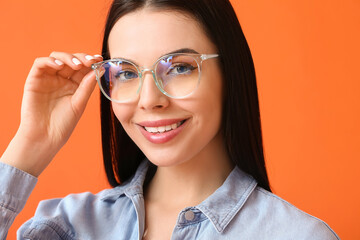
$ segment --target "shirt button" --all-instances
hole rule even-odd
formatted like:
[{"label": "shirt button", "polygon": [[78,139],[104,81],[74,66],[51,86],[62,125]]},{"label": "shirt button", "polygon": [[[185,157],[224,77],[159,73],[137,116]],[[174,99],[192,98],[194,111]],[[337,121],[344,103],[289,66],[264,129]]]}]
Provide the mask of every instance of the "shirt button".
[{"label": "shirt button", "polygon": [[189,210],[186,212],[185,213],[185,219],[188,221],[190,221],[194,219],[195,215],[193,211]]}]

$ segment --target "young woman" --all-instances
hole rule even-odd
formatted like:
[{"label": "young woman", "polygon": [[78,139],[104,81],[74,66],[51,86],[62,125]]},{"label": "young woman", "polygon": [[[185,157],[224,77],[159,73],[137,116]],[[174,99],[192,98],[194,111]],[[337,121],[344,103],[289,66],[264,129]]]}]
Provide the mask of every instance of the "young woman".
[{"label": "young woman", "polygon": [[97,80],[103,94],[101,98],[102,133],[104,162],[109,182],[115,188],[102,191],[95,195],[89,193],[70,195],[62,199],[45,200],[40,203],[34,217],[24,224],[18,231],[18,239],[253,239],[339,239],[336,235],[324,222],[301,211],[271,193],[263,156],[260,120],[255,74],[251,54],[231,4],[225,0],[115,0],[110,9],[105,29],[102,56],[54,52],[48,57],[36,59],[26,81],[19,130],[1,158],[0,169],[0,216],[0,239],[6,239],[7,231],[17,214],[22,208],[36,183],[36,179],[67,140],[79,119],[94,88]]}]

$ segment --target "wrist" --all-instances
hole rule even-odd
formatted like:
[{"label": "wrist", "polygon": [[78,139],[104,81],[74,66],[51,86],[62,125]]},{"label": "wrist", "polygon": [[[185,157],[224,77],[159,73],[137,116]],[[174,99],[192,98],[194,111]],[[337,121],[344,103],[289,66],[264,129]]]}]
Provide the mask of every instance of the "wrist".
[{"label": "wrist", "polygon": [[39,143],[35,142],[30,142],[26,140],[26,138],[17,133],[8,146],[0,160],[2,162],[17,168],[30,174],[36,177],[38,177],[51,161],[55,154],[44,144]]}]

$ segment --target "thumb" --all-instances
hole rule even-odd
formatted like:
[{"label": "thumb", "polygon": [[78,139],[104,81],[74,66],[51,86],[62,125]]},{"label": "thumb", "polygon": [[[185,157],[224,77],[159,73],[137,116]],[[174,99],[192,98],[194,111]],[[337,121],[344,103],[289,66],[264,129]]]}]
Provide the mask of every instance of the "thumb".
[{"label": "thumb", "polygon": [[72,102],[73,108],[76,114],[79,116],[82,114],[85,109],[87,103],[97,83],[94,71],[91,71],[85,75],[79,86],[72,97]]}]

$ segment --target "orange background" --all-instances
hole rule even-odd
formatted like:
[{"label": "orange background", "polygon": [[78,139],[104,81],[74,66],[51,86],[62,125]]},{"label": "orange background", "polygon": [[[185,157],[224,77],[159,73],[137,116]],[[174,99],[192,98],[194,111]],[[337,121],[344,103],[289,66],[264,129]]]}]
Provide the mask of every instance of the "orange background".
[{"label": "orange background", "polygon": [[[308,0],[302,1],[232,0],[253,54],[257,72],[266,159],[272,187],[275,193],[301,209],[326,221],[342,239],[360,239],[360,197],[358,176],[360,172],[360,126],[360,73],[359,68],[360,48],[360,0],[316,1]],[[2,1],[0,20],[1,43],[0,48],[1,83],[0,88],[0,152],[3,152],[16,131],[20,120],[20,110],[23,85],[35,57],[47,56],[53,51],[82,52],[93,54],[100,53],[102,34],[109,1],[91,0],[67,0],[59,1],[37,0]],[[71,138],[41,177],[24,210],[17,218],[9,233],[8,239],[15,239],[15,230],[33,215],[39,200],[64,196],[70,193],[90,191],[95,193],[108,186],[103,172],[101,150],[99,110],[99,93],[98,88],[92,96],[85,112]]]}]

